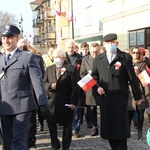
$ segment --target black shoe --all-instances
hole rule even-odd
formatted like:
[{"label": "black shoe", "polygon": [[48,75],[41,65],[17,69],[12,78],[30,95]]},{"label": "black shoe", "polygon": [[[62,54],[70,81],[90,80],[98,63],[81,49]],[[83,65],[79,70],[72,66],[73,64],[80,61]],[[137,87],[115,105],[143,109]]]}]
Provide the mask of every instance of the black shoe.
[{"label": "black shoe", "polygon": [[98,128],[94,128],[96,129],[92,129],[91,137],[92,136],[97,136],[98,134]]},{"label": "black shoe", "polygon": [[143,130],[138,130],[138,140],[143,140],[142,131]]},{"label": "black shoe", "polygon": [[53,147],[49,150],[56,150],[60,149],[60,147]]},{"label": "black shoe", "polygon": [[44,128],[42,127],[41,126],[40,131],[44,131]]},{"label": "black shoe", "polygon": [[[28,148],[30,148],[35,147],[36,139],[37,138],[33,138],[33,139],[28,140]],[[30,141],[30,142],[29,143],[29,141]]]},{"label": "black shoe", "polygon": [[29,144],[28,147],[30,148],[34,148],[35,147],[35,143],[31,143],[33,144]]},{"label": "black shoe", "polygon": [[80,136],[81,135],[77,132],[75,132],[72,134],[74,138],[79,138]]}]

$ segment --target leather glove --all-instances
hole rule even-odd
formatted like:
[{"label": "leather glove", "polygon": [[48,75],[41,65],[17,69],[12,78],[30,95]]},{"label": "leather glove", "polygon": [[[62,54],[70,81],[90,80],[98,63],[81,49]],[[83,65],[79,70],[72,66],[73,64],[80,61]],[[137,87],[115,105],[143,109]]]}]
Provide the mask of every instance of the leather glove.
[{"label": "leather glove", "polygon": [[48,105],[41,105],[40,108],[41,114],[42,112],[43,119],[48,119],[50,117],[50,113]]}]

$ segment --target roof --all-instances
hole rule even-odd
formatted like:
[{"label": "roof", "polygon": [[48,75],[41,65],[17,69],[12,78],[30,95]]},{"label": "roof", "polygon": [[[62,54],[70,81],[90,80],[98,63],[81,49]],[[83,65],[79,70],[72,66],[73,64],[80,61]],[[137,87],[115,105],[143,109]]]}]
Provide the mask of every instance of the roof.
[{"label": "roof", "polygon": [[43,1],[41,0],[33,0],[35,1],[30,2],[30,4],[37,3],[41,3]]}]

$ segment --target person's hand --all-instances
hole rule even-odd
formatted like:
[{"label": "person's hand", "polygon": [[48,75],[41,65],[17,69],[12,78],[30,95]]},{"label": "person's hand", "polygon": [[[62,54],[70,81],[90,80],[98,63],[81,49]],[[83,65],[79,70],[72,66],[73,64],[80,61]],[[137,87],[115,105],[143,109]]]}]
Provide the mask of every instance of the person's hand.
[{"label": "person's hand", "polygon": [[77,105],[71,104],[70,107],[70,109],[74,110],[76,106]]},{"label": "person's hand", "polygon": [[50,117],[50,113],[48,105],[41,105],[40,108],[40,110],[44,119],[48,119]]},{"label": "person's hand", "polygon": [[141,99],[137,101],[136,102],[137,105],[141,105],[141,104],[143,100]]},{"label": "person's hand", "polygon": [[56,89],[56,83],[52,83],[51,86],[52,89]]},{"label": "person's hand", "polygon": [[105,94],[105,92],[103,88],[101,87],[100,86],[97,90],[98,94],[101,95]]}]

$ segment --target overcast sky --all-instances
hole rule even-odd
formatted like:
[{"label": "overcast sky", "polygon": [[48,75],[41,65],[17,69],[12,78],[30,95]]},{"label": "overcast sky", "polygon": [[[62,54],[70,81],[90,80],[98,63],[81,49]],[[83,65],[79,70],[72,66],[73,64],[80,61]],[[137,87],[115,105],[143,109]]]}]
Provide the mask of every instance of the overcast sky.
[{"label": "overcast sky", "polygon": [[[33,0],[0,0],[0,10],[5,12],[6,11],[15,15],[16,15],[16,17],[18,18],[18,22],[20,19],[21,13],[23,18],[23,23],[24,35],[29,36],[29,35],[33,35],[32,22],[32,12],[30,6],[30,2],[35,1]],[[18,25],[19,27],[19,22]]]}]

